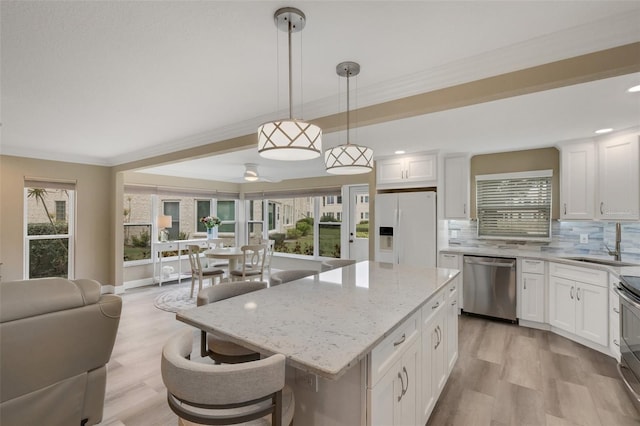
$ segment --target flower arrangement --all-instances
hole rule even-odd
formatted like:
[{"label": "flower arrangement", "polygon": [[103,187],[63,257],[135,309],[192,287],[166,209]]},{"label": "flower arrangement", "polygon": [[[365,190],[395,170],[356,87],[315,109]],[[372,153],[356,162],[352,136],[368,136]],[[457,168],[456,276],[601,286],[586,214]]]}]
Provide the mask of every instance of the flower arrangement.
[{"label": "flower arrangement", "polygon": [[200,222],[204,224],[207,229],[210,229],[216,227],[221,224],[221,220],[217,217],[213,216],[208,216],[200,218]]}]

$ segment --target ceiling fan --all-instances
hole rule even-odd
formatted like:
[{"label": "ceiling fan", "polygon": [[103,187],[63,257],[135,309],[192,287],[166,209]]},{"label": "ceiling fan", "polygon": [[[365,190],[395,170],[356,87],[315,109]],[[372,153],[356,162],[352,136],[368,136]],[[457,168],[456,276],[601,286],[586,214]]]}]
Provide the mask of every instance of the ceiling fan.
[{"label": "ceiling fan", "polygon": [[254,163],[245,163],[245,171],[242,178],[237,181],[242,182],[250,183],[257,182],[280,182],[280,179],[273,178],[265,176],[260,175],[258,171],[258,165]]}]

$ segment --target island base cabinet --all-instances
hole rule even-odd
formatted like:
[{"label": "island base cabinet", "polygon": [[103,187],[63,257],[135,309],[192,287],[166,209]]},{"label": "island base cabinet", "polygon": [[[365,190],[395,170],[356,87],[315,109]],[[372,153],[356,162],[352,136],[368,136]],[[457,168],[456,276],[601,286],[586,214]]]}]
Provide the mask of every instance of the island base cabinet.
[{"label": "island base cabinet", "polygon": [[448,299],[443,296],[428,304],[423,307],[422,314],[423,321],[422,332],[422,355],[421,395],[420,425],[426,423],[446,382],[449,373],[446,349],[448,336],[446,330],[445,324],[447,313],[445,306]]},{"label": "island base cabinet", "polygon": [[446,334],[446,340],[448,372],[450,374],[458,357],[458,340],[457,336],[458,332],[458,295],[455,285],[450,285],[449,299],[447,303]]},{"label": "island base cabinet", "polygon": [[406,349],[403,355],[384,375],[370,391],[371,425],[376,426],[404,425],[409,426],[417,424],[416,420],[418,415],[418,400],[419,394],[416,379],[419,375],[419,350],[418,339]]}]

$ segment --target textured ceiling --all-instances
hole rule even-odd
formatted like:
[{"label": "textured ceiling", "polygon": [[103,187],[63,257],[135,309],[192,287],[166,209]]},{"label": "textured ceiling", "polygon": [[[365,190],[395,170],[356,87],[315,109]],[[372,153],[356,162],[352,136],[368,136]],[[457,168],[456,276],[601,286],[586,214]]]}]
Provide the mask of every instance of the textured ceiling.
[{"label": "textured ceiling", "polygon": [[[215,2],[1,2],[1,153],[105,165],[115,165],[254,132],[260,123],[286,114],[286,35],[276,30],[272,17],[276,8],[294,5],[307,14],[307,27],[294,38],[294,114],[309,119],[344,111],[344,83],[335,73],[335,64],[345,60],[357,61],[363,68],[355,83],[355,104],[360,107],[621,45],[640,41],[640,2],[551,2],[531,1],[503,2],[397,2]],[[638,125],[639,100],[623,92],[630,83],[640,84],[639,75],[622,77],[361,128],[353,133],[354,141],[374,147],[377,156],[388,154],[398,146],[410,151],[430,149],[483,152],[553,144],[557,141],[591,136],[594,128]],[[261,160],[252,151],[223,155],[181,167],[213,180],[232,180],[242,175],[244,162],[259,162],[261,173],[277,178],[322,174],[322,161],[282,166]],[[343,143],[343,132],[325,135],[325,147]],[[210,170],[223,170],[218,177]]]}]

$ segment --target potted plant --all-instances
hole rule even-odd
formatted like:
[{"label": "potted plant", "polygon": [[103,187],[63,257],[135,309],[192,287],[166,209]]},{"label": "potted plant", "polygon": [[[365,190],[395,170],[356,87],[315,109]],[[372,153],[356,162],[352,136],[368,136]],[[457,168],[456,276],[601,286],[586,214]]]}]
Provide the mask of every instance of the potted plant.
[{"label": "potted plant", "polygon": [[206,228],[207,232],[207,239],[217,238],[217,226],[220,225],[221,221],[218,217],[214,216],[208,216],[200,218],[200,222],[204,224]]}]

